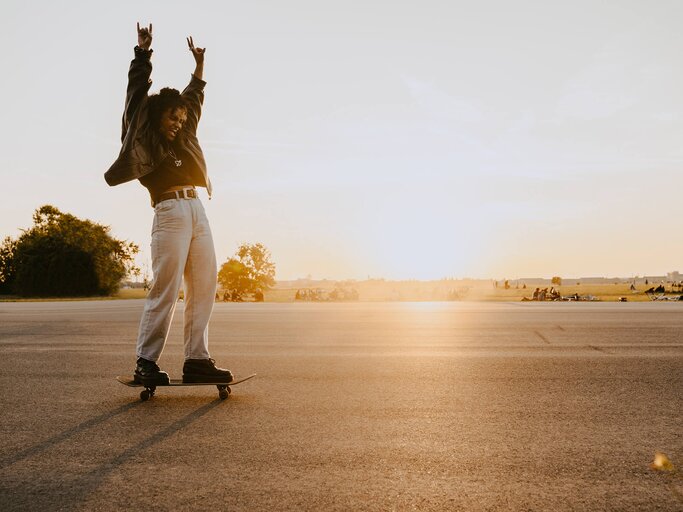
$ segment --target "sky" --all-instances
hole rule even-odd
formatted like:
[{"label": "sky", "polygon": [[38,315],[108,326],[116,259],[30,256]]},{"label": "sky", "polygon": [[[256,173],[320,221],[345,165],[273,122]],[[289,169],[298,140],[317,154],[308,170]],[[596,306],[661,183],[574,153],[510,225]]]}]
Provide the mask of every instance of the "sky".
[{"label": "sky", "polygon": [[31,225],[32,211],[44,204],[110,226],[113,236],[140,244],[139,264],[151,274],[149,246],[153,214],[147,191],[137,181],[110,188],[102,177],[120,150],[120,124],[129,65],[137,39],[136,22],[153,24],[153,93],[165,86],[184,88],[195,65],[184,38],[191,34],[197,46],[206,47],[206,98],[198,133],[214,188],[212,199],[200,194],[211,222],[219,265],[233,255],[240,243],[263,243],[271,251],[279,280],[303,277],[338,279],[437,279],[445,277],[506,278],[659,275],[682,268],[683,176],[683,39],[681,2],[516,0],[448,1],[323,0],[178,2],[174,1],[62,2],[4,0],[0,28],[2,49],[0,161],[4,193],[0,206],[0,236],[17,236]]}]

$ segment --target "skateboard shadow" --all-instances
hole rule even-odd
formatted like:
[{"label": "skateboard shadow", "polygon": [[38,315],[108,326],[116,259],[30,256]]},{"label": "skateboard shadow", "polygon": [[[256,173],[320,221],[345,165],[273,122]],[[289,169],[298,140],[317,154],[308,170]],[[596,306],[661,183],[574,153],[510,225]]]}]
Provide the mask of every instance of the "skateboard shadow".
[{"label": "skateboard shadow", "polygon": [[33,446],[18,452],[9,457],[0,460],[0,469],[3,469],[22,460],[34,457],[47,450],[65,441],[78,434],[107,421],[140,405],[140,402],[135,402],[122,405],[117,408],[85,421],[63,432]]},{"label": "skateboard shadow", "polygon": [[181,418],[154,434],[128,448],[114,458],[102,464],[97,468],[86,475],[82,476],[82,484],[80,488],[79,496],[71,504],[85,500],[90,494],[96,490],[107,477],[130,459],[138,455],[143,451],[161,442],[177,433],[197,420],[222,403],[222,399],[216,399]]},{"label": "skateboard shadow", "polygon": [[[36,507],[36,484],[38,484],[40,496],[49,497],[49,503],[59,509],[71,510],[75,509],[100,487],[105,480],[129,460],[139,455],[143,451],[161,442],[182,430],[225,401],[216,399],[177,420],[155,433],[127,448],[117,456],[104,462],[93,470],[79,475],[72,479],[57,481],[26,482],[16,487],[12,493],[12,500],[18,509],[30,509]],[[120,407],[108,414],[97,417],[73,428],[12,458],[14,461],[34,455],[47,448],[79,432],[124,412],[140,404],[139,402]],[[0,485],[0,503],[9,496],[3,496],[3,490]],[[23,487],[24,491],[20,493],[15,492]]]}]

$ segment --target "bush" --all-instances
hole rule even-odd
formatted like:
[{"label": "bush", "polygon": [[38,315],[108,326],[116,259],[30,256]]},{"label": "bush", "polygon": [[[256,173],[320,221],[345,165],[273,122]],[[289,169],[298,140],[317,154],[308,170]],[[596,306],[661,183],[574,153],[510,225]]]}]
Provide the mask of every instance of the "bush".
[{"label": "bush", "polygon": [[6,238],[0,248],[0,290],[4,293],[11,293],[23,296],[67,296],[108,295],[116,292],[122,279],[133,270],[133,257],[139,250],[135,244],[114,239],[109,233],[110,228],[87,220],[82,220],[70,214],[63,213],[53,206],[45,205],[38,209],[33,216],[34,226],[21,234],[17,240]]}]

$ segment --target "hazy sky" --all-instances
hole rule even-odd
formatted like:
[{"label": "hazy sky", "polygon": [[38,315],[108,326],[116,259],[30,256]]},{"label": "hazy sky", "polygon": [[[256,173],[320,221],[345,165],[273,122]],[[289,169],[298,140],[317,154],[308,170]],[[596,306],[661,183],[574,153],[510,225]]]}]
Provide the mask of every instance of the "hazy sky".
[{"label": "hazy sky", "polygon": [[128,66],[136,43],[136,22],[154,23],[153,92],[165,86],[184,88],[195,65],[184,38],[191,34],[197,46],[206,46],[206,100],[199,132],[215,191],[210,202],[202,195],[212,225],[219,263],[233,254],[240,242],[263,242],[271,251],[281,280],[310,275],[316,278],[400,278],[570,276],[657,274],[683,268],[683,116],[683,3],[678,1],[554,1],[550,0],[418,1],[173,1],[61,2],[4,0],[0,25],[3,70],[0,166],[4,191],[0,205],[0,236],[15,235],[30,225],[32,212],[43,203],[110,226],[115,237],[136,241],[142,248],[141,263],[148,261],[152,212],[147,192],[137,181],[111,188],[102,177],[120,150],[120,118],[124,101]]}]

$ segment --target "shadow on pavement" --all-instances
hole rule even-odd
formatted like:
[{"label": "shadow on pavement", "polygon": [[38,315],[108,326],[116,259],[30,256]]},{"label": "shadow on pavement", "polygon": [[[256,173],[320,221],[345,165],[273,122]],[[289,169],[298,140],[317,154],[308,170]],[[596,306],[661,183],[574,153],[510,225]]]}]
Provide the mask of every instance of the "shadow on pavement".
[{"label": "shadow on pavement", "polygon": [[135,402],[123,405],[113,410],[83,422],[34,446],[18,452],[11,456],[0,460],[0,469],[3,469],[22,460],[33,457],[82,432],[98,425],[134,408],[140,404],[140,402]]},{"label": "shadow on pavement", "polygon": [[81,478],[78,486],[79,490],[76,496],[69,500],[69,505],[74,505],[78,501],[82,501],[90,494],[96,490],[106,478],[107,476],[134,456],[175,434],[203,416],[218,405],[224,401],[217,399],[212,402],[205,405],[174,422],[167,427],[152,435],[127,449],[111,460],[102,464],[97,468]]},{"label": "shadow on pavement", "polygon": [[[0,486],[0,502],[9,509],[23,510],[32,509],[40,509],[46,506],[67,510],[78,509],[78,504],[86,500],[88,496],[96,490],[109,475],[135,456],[175,434],[203,416],[224,401],[216,399],[181,418],[154,434],[128,448],[112,459],[104,462],[92,471],[72,479],[56,481],[38,481],[24,482],[14,486]],[[10,463],[36,454],[76,433],[141,404],[139,402],[125,405],[107,414],[88,421],[37,446],[23,452],[12,458]],[[48,498],[50,502],[42,503],[40,498]]]}]

